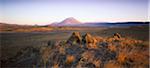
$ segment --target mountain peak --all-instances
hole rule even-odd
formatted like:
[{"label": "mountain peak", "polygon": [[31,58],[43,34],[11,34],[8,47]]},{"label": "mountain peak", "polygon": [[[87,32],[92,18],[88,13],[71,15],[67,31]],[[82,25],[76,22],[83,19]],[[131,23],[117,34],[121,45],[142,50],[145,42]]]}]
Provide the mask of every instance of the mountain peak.
[{"label": "mountain peak", "polygon": [[72,17],[68,17],[70,18],[67,18],[61,22],[59,23],[62,24],[67,25],[65,24],[69,25],[76,24],[80,24],[82,22],[80,22],[74,18]]},{"label": "mountain peak", "polygon": [[68,19],[76,19],[72,17],[68,17],[70,18],[65,18]]}]

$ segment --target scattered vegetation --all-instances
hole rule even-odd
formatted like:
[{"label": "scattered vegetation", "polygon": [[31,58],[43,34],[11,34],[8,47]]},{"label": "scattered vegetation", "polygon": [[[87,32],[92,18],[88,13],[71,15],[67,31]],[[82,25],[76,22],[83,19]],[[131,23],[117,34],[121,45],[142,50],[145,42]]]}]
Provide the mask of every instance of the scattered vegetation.
[{"label": "scattered vegetation", "polygon": [[23,49],[17,53],[17,55],[11,58],[2,61],[2,67],[25,67],[24,64],[26,64],[26,67],[33,67],[37,68],[44,67],[65,68],[77,67],[78,68],[86,67],[91,68],[141,68],[148,68],[149,66],[149,45],[142,43],[145,42],[141,40],[137,40],[125,37],[122,37],[122,35],[118,33],[116,33],[109,37],[104,37],[94,36],[89,33],[84,34],[80,34],[80,32],[73,32],[69,39],[67,40],[54,42],[52,41],[47,42],[48,45],[46,46],[42,46],[39,48],[30,47]]}]

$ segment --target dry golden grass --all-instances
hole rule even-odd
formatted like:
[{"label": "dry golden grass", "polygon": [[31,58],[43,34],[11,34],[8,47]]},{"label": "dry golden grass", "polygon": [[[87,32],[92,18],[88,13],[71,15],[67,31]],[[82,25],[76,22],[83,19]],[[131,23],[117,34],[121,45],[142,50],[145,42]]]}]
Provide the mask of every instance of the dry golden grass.
[{"label": "dry golden grass", "polygon": [[141,40],[137,40],[126,38],[123,40],[122,40],[121,44],[124,45],[133,45],[142,43],[142,41]]},{"label": "dry golden grass", "polygon": [[108,47],[109,50],[115,52],[117,49],[115,45],[109,44]]},{"label": "dry golden grass", "polygon": [[98,36],[94,36],[95,40],[97,40],[97,44],[99,42],[104,42],[105,40],[106,39]]},{"label": "dry golden grass", "polygon": [[77,64],[76,68],[83,68],[79,62],[78,65]]},{"label": "dry golden grass", "polygon": [[92,62],[94,58],[94,52],[90,51],[85,51],[85,52],[81,54],[82,60],[89,61],[87,62]]},{"label": "dry golden grass", "polygon": [[59,47],[59,53],[65,55],[66,53],[65,48],[63,47]]},{"label": "dry golden grass", "polygon": [[96,68],[100,68],[101,62],[98,58],[97,60],[93,60],[93,62],[92,62],[95,66]]},{"label": "dry golden grass", "polygon": [[59,64],[55,64],[54,63],[53,68],[59,68]]},{"label": "dry golden grass", "polygon": [[127,58],[127,54],[124,52],[119,52],[119,55],[117,57],[117,61],[121,64],[125,63]]},{"label": "dry golden grass", "polygon": [[140,64],[147,65],[149,64],[149,62],[147,58],[149,57],[149,54],[147,52],[149,51],[144,51],[142,52],[137,50],[133,50],[135,51],[130,52],[127,58],[131,61],[134,62],[136,62],[139,66]]},{"label": "dry golden grass", "polygon": [[[69,68],[74,67],[81,68],[85,67],[106,68],[125,68],[131,67],[139,68],[139,67],[143,68],[147,68],[149,65],[149,60],[148,62],[149,56],[148,47],[148,43],[143,43],[144,41],[132,39],[130,38],[124,38],[119,36],[103,38],[101,37],[93,37],[92,35],[88,34],[83,37],[79,39],[78,35],[79,36],[81,37],[79,33],[80,32],[74,33],[71,42],[75,40],[76,43],[78,39],[79,40],[81,41],[81,44],[69,44],[65,42],[58,42],[56,46],[53,47],[49,45],[49,46],[44,47],[44,46],[39,50],[40,52],[40,60],[43,62],[40,62],[41,66],[43,66],[42,64],[44,63],[44,67],[52,67],[54,68],[65,67]],[[35,66],[39,66],[37,65],[35,64]],[[101,44],[96,44],[99,43]]]},{"label": "dry golden grass", "polygon": [[109,62],[104,64],[104,68],[124,68],[114,62],[113,61],[109,61]]},{"label": "dry golden grass", "polygon": [[90,49],[97,49],[98,48],[96,44],[87,44],[86,47]]},{"label": "dry golden grass", "polygon": [[64,63],[68,64],[72,64],[73,61],[75,61],[75,57],[72,55],[67,55],[66,60],[66,62]]},{"label": "dry golden grass", "polygon": [[40,27],[33,27],[29,28],[25,28],[27,29],[23,28],[22,28],[14,30],[16,32],[36,32],[49,31],[53,30],[53,28],[42,27],[38,28]]},{"label": "dry golden grass", "polygon": [[42,60],[41,58],[41,60],[44,64],[45,65],[48,61],[50,56],[51,50],[51,48],[47,47],[42,47],[40,51],[41,55]]}]

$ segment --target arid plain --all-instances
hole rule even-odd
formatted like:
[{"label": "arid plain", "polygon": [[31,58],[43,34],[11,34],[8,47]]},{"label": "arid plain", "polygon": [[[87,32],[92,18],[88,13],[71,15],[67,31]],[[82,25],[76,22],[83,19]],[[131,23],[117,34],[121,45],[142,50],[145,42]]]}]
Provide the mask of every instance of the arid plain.
[{"label": "arid plain", "polygon": [[[1,54],[0,58],[1,62],[1,67],[27,67],[32,68],[37,67],[44,67],[65,68],[75,67],[102,68],[108,68],[112,67],[117,68],[140,68],[138,67],[147,68],[149,67],[149,26],[148,24],[144,25],[120,27],[79,27],[59,26],[55,27],[49,26],[22,26],[5,24],[1,24],[1,34],[0,32],[1,38]],[[26,28],[27,30],[24,29]]]}]

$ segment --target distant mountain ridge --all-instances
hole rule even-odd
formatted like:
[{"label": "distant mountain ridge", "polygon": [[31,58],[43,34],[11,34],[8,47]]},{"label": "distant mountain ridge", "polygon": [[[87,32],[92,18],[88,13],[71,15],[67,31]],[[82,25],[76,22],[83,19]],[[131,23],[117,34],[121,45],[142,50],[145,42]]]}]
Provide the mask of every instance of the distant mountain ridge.
[{"label": "distant mountain ridge", "polygon": [[150,23],[148,22],[114,22],[116,23],[108,22],[88,22],[84,23],[79,21],[72,17],[68,17],[70,18],[67,18],[64,20],[60,22],[50,24],[50,26],[93,26],[91,27],[96,26],[128,26],[129,25],[130,26],[135,25],[148,24]]},{"label": "distant mountain ridge", "polygon": [[9,24],[1,22],[0,21],[0,26],[1,28],[6,27],[11,27],[16,28],[21,27],[25,27],[40,26],[46,26],[44,27],[51,26],[55,26],[53,27],[58,26],[76,26],[83,27],[81,26],[87,27],[85,26],[92,27],[120,27],[124,26],[122,27],[126,26],[124,27],[128,26],[132,26],[145,25],[149,25],[150,23],[149,21],[143,22],[81,22],[72,17],[68,17],[70,18],[67,18],[64,20],[60,22],[55,22],[51,24],[41,25],[25,25],[13,24]]}]

